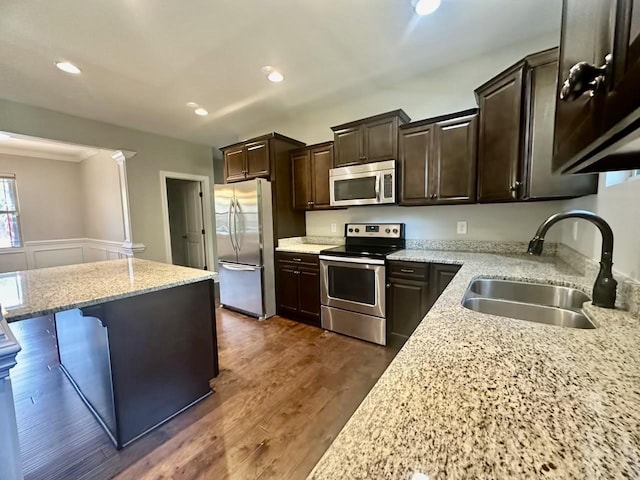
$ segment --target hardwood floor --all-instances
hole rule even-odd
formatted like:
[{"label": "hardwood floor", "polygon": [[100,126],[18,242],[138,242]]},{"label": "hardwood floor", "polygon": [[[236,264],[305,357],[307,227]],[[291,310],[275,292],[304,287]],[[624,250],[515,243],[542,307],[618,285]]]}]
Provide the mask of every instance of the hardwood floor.
[{"label": "hardwood floor", "polygon": [[47,316],[11,324],[23,348],[12,374],[25,475],[26,480],[89,479],[297,479],[305,478],[395,355],[397,351],[353,339],[278,317],[263,322],[218,308],[217,315],[221,375],[212,382],[214,394],[122,451],[117,451],[83,404],[58,366],[53,325]]}]

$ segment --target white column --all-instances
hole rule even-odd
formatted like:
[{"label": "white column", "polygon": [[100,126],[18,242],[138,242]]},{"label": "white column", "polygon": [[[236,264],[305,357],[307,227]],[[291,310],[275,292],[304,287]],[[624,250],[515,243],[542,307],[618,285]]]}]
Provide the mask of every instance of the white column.
[{"label": "white column", "polygon": [[142,253],[146,247],[142,244],[134,244],[132,239],[131,222],[129,199],[128,194],[128,190],[126,166],[126,161],[134,156],[136,152],[121,150],[113,152],[112,157],[118,165],[120,182],[122,208],[123,212],[124,228],[124,234],[125,238],[122,246],[127,255],[131,257],[136,253]]},{"label": "white column", "polygon": [[0,480],[23,480],[19,440],[15,412],[15,408],[10,376],[10,369],[16,365],[15,357],[21,348],[12,333],[6,321],[0,313]]}]

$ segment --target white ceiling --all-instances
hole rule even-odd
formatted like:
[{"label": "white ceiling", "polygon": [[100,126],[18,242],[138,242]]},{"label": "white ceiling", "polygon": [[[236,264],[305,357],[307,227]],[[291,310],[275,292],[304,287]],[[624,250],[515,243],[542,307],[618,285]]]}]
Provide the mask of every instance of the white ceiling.
[{"label": "white ceiling", "polygon": [[[262,122],[325,99],[333,102],[350,97],[359,86],[390,82],[423,74],[427,71],[559,29],[561,0],[442,0],[442,7],[432,16],[415,17],[409,0],[201,0],[177,1],[137,0],[7,0],[0,2],[0,97],[108,122],[217,146],[235,140],[238,134]],[[82,76],[70,76],[55,69],[54,62],[64,59],[76,63],[83,71]],[[269,83],[260,69],[265,65],[274,65],[284,73],[285,81],[280,84]],[[184,103],[194,100],[209,110],[209,117],[197,117]]]},{"label": "white ceiling", "polygon": [[12,138],[6,139],[0,139],[0,154],[6,154],[26,157],[75,162],[80,162],[100,152],[101,150],[86,146],[67,143],[14,134],[10,134]]}]

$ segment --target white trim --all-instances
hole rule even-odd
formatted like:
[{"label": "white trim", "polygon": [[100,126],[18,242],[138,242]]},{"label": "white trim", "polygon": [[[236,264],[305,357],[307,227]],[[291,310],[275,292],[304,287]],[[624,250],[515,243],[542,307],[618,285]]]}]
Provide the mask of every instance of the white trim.
[{"label": "white trim", "polygon": [[167,263],[171,264],[172,260],[171,243],[166,182],[168,178],[181,180],[196,181],[200,182],[203,195],[203,207],[205,236],[206,264],[210,271],[214,271],[213,238],[213,231],[211,205],[210,182],[208,176],[176,172],[166,171],[160,170],[161,205],[163,218],[163,233],[165,245],[165,258]]},{"label": "white trim", "polygon": [[136,152],[117,150],[111,156],[118,165],[120,184],[122,209],[123,213],[124,233],[125,238],[122,246],[125,248],[131,248],[132,244],[132,236],[130,208],[128,193],[128,188],[126,166],[126,161],[134,156]]}]

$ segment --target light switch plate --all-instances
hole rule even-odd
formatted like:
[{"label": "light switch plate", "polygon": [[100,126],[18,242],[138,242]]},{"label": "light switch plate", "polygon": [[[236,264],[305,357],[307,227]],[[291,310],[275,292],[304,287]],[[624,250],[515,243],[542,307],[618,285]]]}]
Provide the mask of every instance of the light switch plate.
[{"label": "light switch plate", "polygon": [[333,233],[337,233],[337,224],[335,223],[331,223],[331,232]]},{"label": "light switch plate", "polygon": [[457,224],[457,234],[464,235],[468,234],[467,233],[467,221],[458,221]]}]

